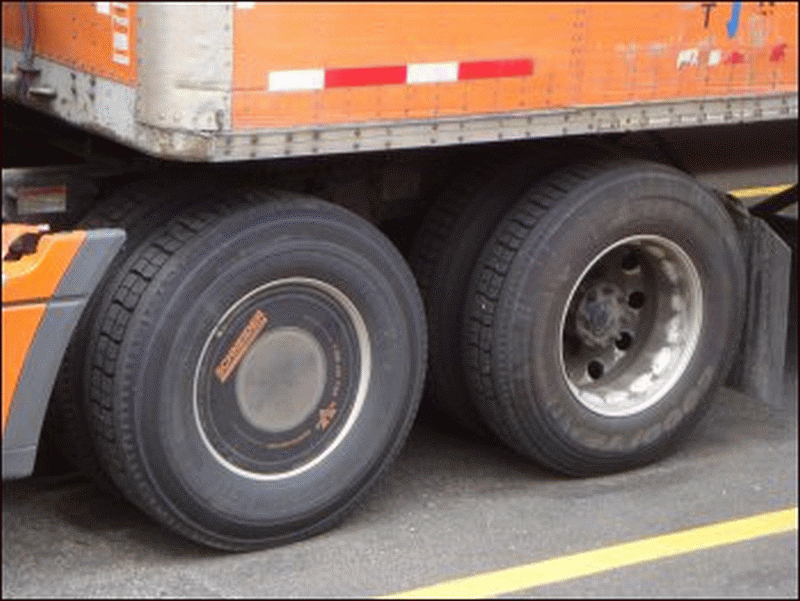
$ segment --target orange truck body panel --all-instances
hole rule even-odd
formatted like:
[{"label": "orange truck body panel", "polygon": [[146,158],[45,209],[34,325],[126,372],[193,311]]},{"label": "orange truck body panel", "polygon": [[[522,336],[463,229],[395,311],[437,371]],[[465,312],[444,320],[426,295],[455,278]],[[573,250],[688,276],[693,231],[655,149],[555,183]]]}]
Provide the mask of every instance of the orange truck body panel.
[{"label": "orange truck body panel", "polygon": [[2,350],[3,354],[2,393],[2,429],[4,434],[8,420],[14,395],[28,352],[45,311],[45,304],[40,302],[16,307],[2,307]]},{"label": "orange truck body panel", "polygon": [[[22,257],[16,261],[3,261],[2,312],[2,347],[3,351],[2,396],[2,426],[5,431],[18,381],[30,348],[48,303],[86,237],[86,232],[77,231],[56,234],[44,235],[39,239],[36,252]],[[39,230],[28,226],[16,226],[3,224],[3,252],[4,256],[11,241],[24,233]]]},{"label": "orange truck body panel", "polygon": [[[718,3],[705,24],[705,10],[700,3],[536,3],[427,3],[334,4],[330,3],[267,3],[234,12],[233,124],[238,128],[381,120],[394,120],[607,104],[681,97],[686,98],[797,89],[797,4],[781,3],[764,9],[757,3],[743,3],[736,34],[729,38],[727,29],[734,3]],[[533,62],[532,74],[508,77],[490,77],[424,85],[364,85],[272,94],[265,88],[269,71],[368,67],[524,58]],[[684,64],[679,64],[680,52],[685,52]]]},{"label": "orange truck body panel", "polygon": [[[45,300],[50,299],[86,236],[84,231],[76,231],[55,234],[45,234],[40,239],[35,253],[23,256],[17,261],[3,263],[3,272],[4,280],[2,292],[2,304],[28,302],[35,300]],[[10,226],[4,225],[4,229]]]},{"label": "orange truck body panel", "polygon": [[[160,157],[220,161],[479,142],[483,141],[797,117],[797,3],[750,2],[562,3],[336,3],[246,2],[187,4],[98,2],[94,3],[32,3],[33,55],[43,60],[41,80],[54,88],[52,104],[35,106]],[[3,3],[4,71],[11,73],[24,54],[22,19],[19,3]],[[515,125],[486,121],[486,117],[510,118],[523,115],[529,122]],[[114,93],[127,99],[108,106],[101,103]],[[99,77],[117,86],[98,91]],[[82,82],[79,74],[91,74],[91,82]]]},{"label": "orange truck body panel", "polygon": [[[30,9],[35,20],[35,54],[73,67],[83,72],[105,77],[121,83],[136,84],[136,56],[131,54],[134,49],[128,42],[136,39],[136,3],[51,2],[42,3],[30,3]],[[20,50],[23,44],[23,28],[20,2],[3,2],[3,44]],[[116,34],[118,40],[125,39],[124,43],[117,42],[116,46],[128,45],[128,50],[116,50],[114,40]],[[97,10],[97,4],[109,4],[108,14]]]}]

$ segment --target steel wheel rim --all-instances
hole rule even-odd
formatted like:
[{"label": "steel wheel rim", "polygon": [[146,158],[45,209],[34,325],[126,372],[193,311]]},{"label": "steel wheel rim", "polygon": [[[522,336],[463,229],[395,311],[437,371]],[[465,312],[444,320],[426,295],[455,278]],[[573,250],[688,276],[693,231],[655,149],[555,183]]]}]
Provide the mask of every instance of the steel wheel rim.
[{"label": "steel wheel rim", "polygon": [[[371,350],[368,330],[361,314],[349,297],[336,287],[317,279],[301,277],[291,277],[277,280],[255,288],[235,302],[216,323],[207,337],[196,365],[193,383],[193,414],[196,428],[205,447],[217,461],[231,471],[249,479],[264,481],[272,481],[295,477],[313,468],[322,462],[344,441],[358,418],[364,405],[369,385],[371,369]],[[252,298],[266,291],[288,285],[304,286],[324,294],[337,304],[348,318],[357,338],[357,350],[360,360],[360,370],[355,392],[347,417],[336,436],[320,453],[296,468],[281,472],[265,473],[244,469],[223,457],[211,442],[202,422],[198,405],[198,388],[201,377],[201,368],[204,364],[208,350],[220,327],[235,312]]]},{"label": "steel wheel rim", "polygon": [[602,250],[585,269],[572,289],[561,318],[559,333],[558,355],[563,378],[574,397],[582,406],[603,417],[622,417],[637,414],[657,404],[682,376],[697,346],[702,325],[703,299],[702,285],[697,269],[688,254],[675,242],[659,235],[636,235],[618,241]]}]

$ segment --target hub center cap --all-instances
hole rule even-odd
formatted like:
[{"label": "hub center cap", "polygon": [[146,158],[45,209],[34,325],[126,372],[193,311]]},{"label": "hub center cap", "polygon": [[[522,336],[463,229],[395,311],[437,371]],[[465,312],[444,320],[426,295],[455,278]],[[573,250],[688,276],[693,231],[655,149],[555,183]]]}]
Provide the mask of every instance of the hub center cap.
[{"label": "hub center cap", "polygon": [[303,329],[292,327],[283,327],[270,331],[259,338],[249,350],[237,372],[235,384],[236,398],[242,414],[255,427],[271,432],[279,432],[289,430],[301,424],[310,414],[321,398],[326,380],[326,363],[323,349],[314,337]]},{"label": "hub center cap", "polygon": [[603,283],[591,287],[585,294],[579,305],[576,317],[576,330],[585,344],[601,347],[607,346],[619,337],[624,309],[624,294],[618,286],[608,283]]}]

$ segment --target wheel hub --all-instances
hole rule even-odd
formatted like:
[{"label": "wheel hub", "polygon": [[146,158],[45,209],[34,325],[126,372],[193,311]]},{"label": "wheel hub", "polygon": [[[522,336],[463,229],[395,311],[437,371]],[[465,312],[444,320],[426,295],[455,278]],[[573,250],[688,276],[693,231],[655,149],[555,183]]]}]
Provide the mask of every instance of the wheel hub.
[{"label": "wheel hub", "polygon": [[194,376],[194,410],[197,429],[207,449],[221,464],[249,479],[274,480],[291,477],[313,467],[326,457],[344,440],[362,408],[368,385],[371,366],[369,336],[359,311],[345,294],[330,284],[311,278],[291,277],[264,284],[244,295],[223,314],[209,334],[200,355]]},{"label": "wheel hub", "polygon": [[323,349],[315,337],[305,330],[294,327],[282,327],[261,336],[249,350],[236,374],[235,388],[237,402],[245,418],[256,427],[269,432],[287,431],[298,426],[309,416],[321,398],[325,385],[327,368]]},{"label": "wheel hub", "polygon": [[593,286],[585,293],[579,304],[577,312],[576,328],[581,340],[584,344],[596,347],[607,347],[615,340],[619,338],[624,324],[625,308],[624,294],[620,287],[608,282],[604,282]]},{"label": "wheel hub", "polygon": [[701,328],[702,314],[702,287],[697,270],[688,255],[675,243],[658,235],[639,235],[627,238],[609,246],[595,257],[575,284],[562,318],[560,352],[562,371],[569,389],[581,404],[598,414],[611,417],[631,415],[640,412],[658,402],[681,376],[695,349]]}]

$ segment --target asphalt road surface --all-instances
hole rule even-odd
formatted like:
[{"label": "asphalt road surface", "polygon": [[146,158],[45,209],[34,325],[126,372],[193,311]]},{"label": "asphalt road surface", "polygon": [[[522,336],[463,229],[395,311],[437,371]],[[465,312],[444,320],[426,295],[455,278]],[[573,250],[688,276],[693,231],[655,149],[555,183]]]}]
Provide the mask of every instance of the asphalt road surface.
[{"label": "asphalt road surface", "polygon": [[[244,554],[226,554],[203,549],[163,530],[130,505],[108,499],[78,476],[35,478],[4,484],[2,540],[3,598],[209,596],[256,597],[359,597],[396,593],[455,579],[541,561],[710,524],[797,507],[797,370],[787,378],[794,383],[780,407],[768,406],[724,388],[712,411],[677,453],[652,466],[618,475],[584,479],[561,478],[540,470],[505,449],[489,443],[473,441],[418,422],[403,453],[383,482],[367,496],[362,508],[335,530],[305,541],[278,548]],[[741,597],[796,597],[798,590],[797,526],[791,531],[574,578],[545,585],[515,591],[512,595],[546,597],[574,596]]]}]

